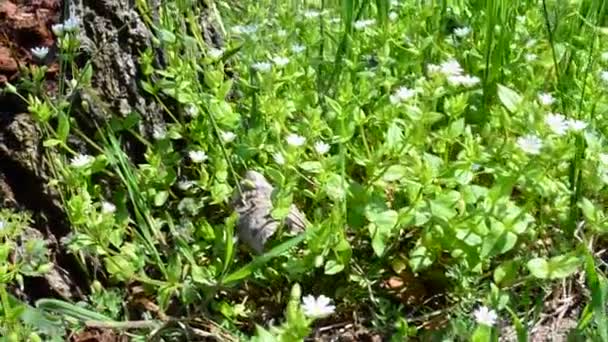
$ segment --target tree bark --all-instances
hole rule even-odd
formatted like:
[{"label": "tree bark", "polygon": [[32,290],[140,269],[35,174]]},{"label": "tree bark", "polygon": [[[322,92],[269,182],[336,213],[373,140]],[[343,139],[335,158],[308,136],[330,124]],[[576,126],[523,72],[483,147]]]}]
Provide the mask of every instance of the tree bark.
[{"label": "tree bark", "polygon": [[[49,66],[49,79],[48,90],[52,92],[56,90],[58,63],[55,54],[54,37],[51,33],[51,25],[73,17],[80,22],[80,38],[84,55],[78,62],[83,64],[89,61],[93,67],[92,91],[80,92],[72,114],[80,128],[87,134],[95,132],[96,127],[114,116],[124,117],[133,112],[137,112],[142,119],[137,128],[139,134],[145,137],[151,136],[155,127],[163,124],[167,118],[159,106],[147,96],[138,83],[140,72],[139,53],[150,47],[154,48],[157,67],[163,67],[162,50],[152,46],[153,34],[138,11],[134,7],[134,1],[116,0],[65,0],[65,4],[56,0],[0,0],[0,34],[9,35],[8,41],[15,41],[18,46],[9,46],[0,36],[0,89],[7,80],[13,83],[17,82],[19,75],[18,65],[24,65],[34,62],[29,50],[36,45],[53,46],[45,63]],[[86,278],[73,257],[64,251],[59,241],[72,231],[56,191],[48,185],[50,174],[43,161],[44,149],[41,136],[31,115],[27,113],[27,105],[14,96],[0,93],[0,209],[5,208],[30,212],[33,216],[32,228],[43,234],[52,249],[57,271],[40,283],[41,279],[31,280],[31,288],[26,287],[22,297],[31,301],[41,297],[81,297],[88,289]],[[218,47],[222,45],[222,35],[211,18],[214,14],[206,13],[199,19],[207,41]],[[137,161],[144,154],[143,146],[133,139],[126,137],[127,152]],[[29,33],[24,36],[17,22],[27,16],[36,19],[29,22]],[[79,152],[86,152],[86,144],[74,137],[69,138]],[[160,0],[154,0],[150,5],[154,12],[160,5]],[[86,110],[78,105],[83,100],[87,103]],[[10,18],[15,22],[7,24],[1,19]]]}]

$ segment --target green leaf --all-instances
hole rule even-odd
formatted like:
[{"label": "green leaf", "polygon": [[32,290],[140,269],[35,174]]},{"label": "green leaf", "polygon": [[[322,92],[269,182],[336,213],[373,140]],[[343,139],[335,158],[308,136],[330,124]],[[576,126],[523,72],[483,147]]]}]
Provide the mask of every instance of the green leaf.
[{"label": "green leaf", "polygon": [[62,144],[62,141],[61,141],[57,139],[48,139],[44,141],[43,144],[44,147],[51,147]]},{"label": "green leaf", "polygon": [[593,315],[597,326],[601,341],[608,341],[608,318],[606,312],[606,307],[608,288],[608,283],[605,277],[600,273],[596,272],[594,259],[591,254],[587,253],[585,257],[585,266],[587,282],[589,289],[591,292],[591,307],[593,311]]},{"label": "green leaf", "polygon": [[494,270],[493,275],[494,282],[499,285],[507,285],[511,284],[511,282],[515,280],[518,274],[518,269],[517,264],[512,259],[501,264]]},{"label": "green leaf", "polygon": [[387,169],[385,173],[383,174],[382,179],[387,182],[392,182],[404,179],[407,173],[407,169],[404,166],[400,165],[392,165],[387,168]]},{"label": "green leaf", "polygon": [[468,170],[461,169],[457,169],[454,173],[454,179],[458,184],[462,185],[466,185],[470,183],[473,180],[474,176],[473,172],[472,172]]},{"label": "green leaf", "polygon": [[316,161],[308,161],[300,164],[299,165],[302,170],[312,173],[318,173],[322,170],[322,166],[320,162]]},{"label": "green leaf", "polygon": [[422,270],[432,265],[434,258],[433,254],[424,246],[418,245],[415,249],[410,252],[409,264],[413,272],[417,272]]},{"label": "green leaf", "polygon": [[169,196],[169,193],[166,191],[160,191],[156,193],[154,197],[154,206],[159,207],[164,205],[167,200]]},{"label": "green leaf", "polygon": [[337,101],[326,96],[325,95],[325,100],[326,102],[337,115],[340,116],[342,112],[342,108],[340,104]]},{"label": "green leaf", "polygon": [[493,230],[484,238],[484,242],[481,253],[481,257],[485,257],[503,254],[511,250],[515,246],[519,236],[505,229],[501,231]]},{"label": "green leaf", "polygon": [[169,43],[170,44],[175,43],[177,39],[175,35],[171,32],[165,29],[160,29],[158,33],[158,37],[161,38],[159,39],[165,43]]},{"label": "green leaf", "polygon": [[498,96],[502,104],[511,112],[515,112],[522,101],[522,97],[518,93],[511,89],[498,83]]},{"label": "green leaf", "polygon": [[91,81],[93,73],[93,69],[91,64],[89,63],[87,63],[82,71],[81,76],[81,83],[83,83],[85,85],[89,85]]},{"label": "green leaf", "polygon": [[385,27],[388,22],[388,17],[390,5],[390,1],[388,0],[376,0],[376,4],[378,23],[383,27]]},{"label": "green leaf", "polygon": [[528,340],[528,329],[523,325],[521,321],[517,315],[510,307],[506,307],[507,311],[510,313],[516,331],[517,337],[517,341],[520,342],[527,342]]},{"label": "green leaf", "polygon": [[367,206],[365,215],[367,219],[371,222],[384,227],[391,228],[395,226],[397,222],[398,217],[398,213],[396,211],[392,210],[379,211],[377,208],[373,208],[372,206]]},{"label": "green leaf", "polygon": [[256,336],[255,336],[250,340],[253,342],[277,342],[278,340],[272,333],[261,326],[257,325],[256,326]]},{"label": "green leaf", "polygon": [[460,197],[460,193],[453,191],[437,196],[437,198],[429,201],[429,208],[432,215],[436,218],[446,221],[448,221],[453,218],[457,215],[455,208],[456,204]]},{"label": "green leaf", "polygon": [[52,336],[64,336],[65,332],[65,329],[59,317],[54,313],[52,314],[44,311],[38,308],[35,308],[29,305],[23,305],[24,307],[20,315],[20,318],[23,323],[36,329],[39,333],[43,333]]},{"label": "green leaf", "polygon": [[343,264],[339,264],[337,261],[333,260],[329,260],[325,265],[324,272],[327,275],[332,275],[336,274],[340,272],[344,269],[344,265]]},{"label": "green leaf", "polygon": [[391,124],[388,129],[385,140],[388,148],[391,149],[396,149],[401,143],[403,138],[403,134],[401,126],[399,125],[399,121],[395,120]]},{"label": "green leaf", "polygon": [[550,279],[562,279],[567,277],[571,275],[576,272],[581,264],[581,260],[578,256],[570,255],[561,255],[549,259]]},{"label": "green leaf", "polygon": [[454,139],[455,139],[464,133],[465,123],[464,118],[461,118],[457,120],[452,122],[449,127],[448,132],[449,138]]},{"label": "green leaf", "polygon": [[344,199],[346,195],[345,182],[340,175],[332,174],[327,181],[324,188],[326,193],[329,198],[335,201],[340,201]]},{"label": "green leaf", "polygon": [[123,130],[124,129],[129,129],[134,127],[141,121],[141,117],[138,113],[133,111],[134,112],[130,112],[121,122]]},{"label": "green leaf", "polygon": [[499,176],[496,181],[494,186],[490,190],[488,194],[489,199],[494,203],[498,201],[498,200],[502,198],[511,196],[512,191],[515,184],[517,182],[518,176]]},{"label": "green leaf", "polygon": [[238,219],[238,214],[234,213],[226,219],[225,227],[224,232],[224,236],[225,242],[224,240],[225,253],[223,261],[224,265],[222,273],[226,273],[234,259],[234,228]]},{"label": "green leaf", "polygon": [[113,256],[109,256],[104,259],[106,267],[107,272],[111,274],[117,278],[117,279],[125,281],[130,279],[133,275],[135,273],[135,269],[132,263],[127,260],[124,256],[120,255],[115,255]]},{"label": "green leaf", "polygon": [[460,240],[462,240],[466,244],[470,246],[476,246],[480,245],[483,241],[482,237],[481,237],[470,229],[457,229],[456,232],[456,237]]},{"label": "green leaf", "polygon": [[58,116],[57,138],[61,141],[64,142],[66,141],[69,134],[70,127],[69,118],[65,113],[60,112]]},{"label": "green leaf", "polygon": [[527,266],[534,277],[541,279],[563,279],[573,274],[581,264],[581,260],[578,256],[571,255],[562,255],[550,258],[548,261],[543,258],[534,258],[528,262]]},{"label": "green leaf", "polygon": [[370,222],[368,227],[372,241],[372,247],[376,255],[380,256],[384,253],[386,242],[391,236],[392,231],[396,224],[399,216],[397,212],[393,210],[379,211],[371,206],[367,206],[365,215]]},{"label": "green leaf", "polygon": [[533,259],[528,261],[527,266],[528,269],[534,277],[541,279],[548,279],[550,272],[548,261],[542,258],[535,258]]},{"label": "green leaf", "polygon": [[488,342],[492,341],[491,336],[491,328],[487,326],[483,325],[478,325],[473,334],[471,340],[473,342]]},{"label": "green leaf", "polygon": [[579,203],[579,207],[580,207],[586,219],[591,222],[596,222],[597,220],[598,215],[597,214],[597,210],[594,204],[588,199],[584,197],[583,197]]},{"label": "green leaf", "polygon": [[208,268],[206,268],[196,265],[192,264],[194,265],[191,265],[191,272],[192,280],[197,283],[209,286],[212,286],[214,283],[213,279],[213,275]]}]

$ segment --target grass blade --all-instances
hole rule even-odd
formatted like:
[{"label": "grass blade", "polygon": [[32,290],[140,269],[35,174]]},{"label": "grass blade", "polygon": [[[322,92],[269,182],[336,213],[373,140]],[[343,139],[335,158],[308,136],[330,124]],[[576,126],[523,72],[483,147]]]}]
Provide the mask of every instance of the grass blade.
[{"label": "grass blade", "polygon": [[586,257],[586,269],[587,283],[591,292],[591,306],[598,331],[602,341],[608,341],[608,318],[606,314],[606,306],[608,289],[608,285],[605,277],[597,273],[595,269],[595,263],[592,255],[588,253]]},{"label": "grass blade", "polygon": [[288,240],[278,245],[263,255],[256,258],[245,266],[228,275],[222,279],[222,284],[227,285],[241,280],[251,275],[254,271],[262,266],[272,259],[282,254],[288,250],[300,244],[306,237],[306,233],[304,233]]},{"label": "grass blade", "polygon": [[37,308],[42,310],[59,314],[77,319],[83,322],[88,320],[103,321],[113,321],[112,319],[106,316],[90,310],[84,308],[61,300],[53,299],[40,299],[35,304]]}]

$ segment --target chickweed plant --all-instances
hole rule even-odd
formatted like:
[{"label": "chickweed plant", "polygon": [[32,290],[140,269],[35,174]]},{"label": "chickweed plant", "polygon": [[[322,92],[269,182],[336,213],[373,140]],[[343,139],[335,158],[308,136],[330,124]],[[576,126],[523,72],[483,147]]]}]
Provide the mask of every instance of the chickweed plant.
[{"label": "chickweed plant", "polygon": [[[21,286],[20,275],[48,272],[44,243],[30,239],[13,258],[7,257],[28,221],[0,211],[0,292],[3,336],[51,336],[51,331],[80,331],[94,325],[124,331],[135,340],[182,334],[220,337],[227,340],[297,341],[324,331],[338,336],[349,322],[394,341],[434,338],[468,341],[495,341],[504,336],[526,342],[545,326],[568,319],[573,323],[564,334],[599,341],[608,341],[606,266],[602,255],[608,226],[604,209],[608,171],[608,85],[607,6],[604,1],[390,1],[332,0],[300,1],[206,1],[161,1],[158,20],[152,20],[152,5],[140,0],[135,5],[154,33],[154,45],[141,52],[139,87],[163,109],[169,121],[147,138],[134,130],[144,113],[120,117],[112,112],[94,137],[80,131],[74,118],[73,93],[91,91],[92,66],[74,64],[81,52],[77,20],[55,26],[63,74],[57,96],[42,92],[43,66],[33,66],[21,84],[4,89],[21,95],[45,136],[46,155],[73,231],[61,244],[77,257],[93,283],[89,296],[76,303],[47,298],[31,306],[9,299],[8,288]],[[272,219],[283,220],[295,204],[311,222],[304,233],[292,237],[279,229],[261,254],[251,252],[236,237],[237,216],[230,204],[247,169],[261,173],[274,185]],[[210,46],[200,21],[204,10],[212,12],[225,44]],[[123,149],[125,139],[135,139],[146,147],[142,161],[134,163]],[[160,48],[167,64],[160,70],[153,62]],[[88,148],[77,149],[67,141],[71,135],[83,141]],[[135,312],[134,290],[147,305]],[[547,302],[562,303],[561,311],[552,311]]]}]

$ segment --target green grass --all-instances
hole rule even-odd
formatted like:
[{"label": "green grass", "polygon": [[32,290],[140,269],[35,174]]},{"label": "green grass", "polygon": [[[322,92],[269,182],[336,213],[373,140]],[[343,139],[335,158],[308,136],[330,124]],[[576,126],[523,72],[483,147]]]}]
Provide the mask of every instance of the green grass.
[{"label": "green grass", "polygon": [[[32,334],[49,337],[49,325],[64,331],[79,331],[95,320],[143,341],[159,329],[164,337],[201,331],[235,340],[296,341],[310,335],[315,328],[361,319],[367,330],[398,340],[495,340],[511,331],[520,342],[534,337],[532,329],[542,318],[545,326],[559,320],[549,304],[560,303],[577,326],[566,332],[590,340],[606,341],[606,269],[599,252],[605,248],[608,159],[607,129],[608,49],[605,45],[606,6],[603,1],[336,1],[211,1],[225,32],[225,47],[208,46],[197,20],[201,10],[193,1],[162,1],[158,23],[150,19],[150,4],[138,0],[137,7],[155,34],[154,46],[142,52],[140,85],[171,120],[151,138],[135,133],[140,113],[113,121],[86,140],[95,158],[75,165],[67,134],[82,135],[69,117],[73,107],[42,94],[23,95],[48,140],[45,144],[73,231],[68,247],[91,277],[92,295],[75,304],[49,299],[33,307],[9,300],[7,290],[23,276],[44,272],[44,250],[14,261],[0,251],[1,331],[23,338]],[[280,230],[260,256],[251,253],[235,240],[238,216],[229,205],[246,170],[260,171],[275,187],[272,216],[283,217],[295,203],[311,222],[305,234],[293,237]],[[320,318],[310,314],[301,302],[306,295],[327,296],[336,307],[333,314]],[[123,149],[126,138],[141,141],[146,149],[143,162],[133,163]],[[135,310],[127,288],[141,284],[144,297],[157,307]],[[64,66],[76,70],[79,90],[90,90],[90,75],[70,62]],[[167,65],[161,71],[152,66],[154,48],[164,49]],[[475,313],[485,306],[498,317],[489,326]],[[4,247],[18,244],[18,229],[0,237]],[[65,56],[75,56],[79,44],[68,35]],[[0,222],[21,222],[14,213],[1,212]],[[277,319],[271,327],[261,316]],[[201,329],[195,317],[208,319]],[[49,315],[63,315],[60,321],[50,320]],[[229,68],[235,77],[224,77]],[[568,296],[576,300],[558,302]]]}]

